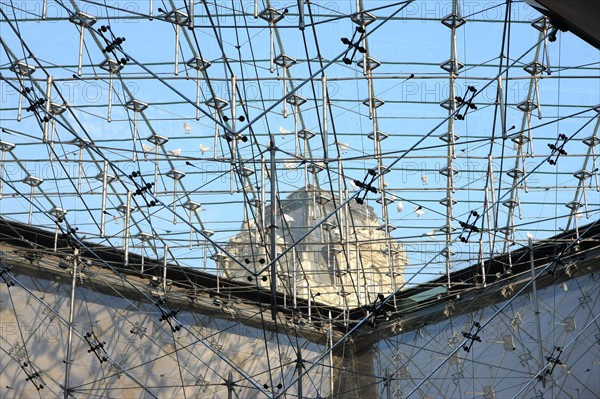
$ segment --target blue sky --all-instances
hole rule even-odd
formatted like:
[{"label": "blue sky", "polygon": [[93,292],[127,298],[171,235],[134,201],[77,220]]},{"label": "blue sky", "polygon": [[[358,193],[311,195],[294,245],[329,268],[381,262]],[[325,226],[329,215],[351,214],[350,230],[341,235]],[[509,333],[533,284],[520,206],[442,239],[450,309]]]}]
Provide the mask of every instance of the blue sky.
[{"label": "blue sky", "polygon": [[[212,63],[200,83],[202,111],[215,112],[204,104],[213,94],[229,102],[222,114],[232,119],[232,71],[238,81],[237,117],[247,106],[247,118],[254,121],[249,141],[240,143],[238,155],[246,166],[257,171],[252,188],[260,194],[260,151],[266,151],[270,132],[278,144],[278,186],[281,199],[306,184],[301,154],[309,154],[301,139],[296,155],[294,108],[288,104],[288,117],[282,116],[283,76],[289,76],[287,94],[322,67],[316,59],[318,46],[325,65],[347,50],[340,38],[352,36],[356,26],[348,16],[356,11],[355,1],[314,2],[315,26],[299,31],[297,2],[271,2],[272,7],[288,14],[275,25],[275,56],[284,53],[298,62],[285,73],[280,66],[270,73],[269,28],[265,20],[253,17],[254,2],[212,2],[207,9],[196,3],[195,32],[180,26],[179,71],[175,76],[175,25],[164,21],[140,17],[134,13],[148,14],[148,2],[106,2],[111,8],[88,2],[49,2],[46,21],[39,20],[42,2],[13,1],[0,5],[36,58],[29,57],[3,16],[0,27],[6,48],[1,54],[2,89],[1,140],[18,144],[13,153],[23,164],[6,163],[6,180],[28,199],[29,188],[20,181],[28,174],[41,175],[46,180],[41,187],[51,200],[35,194],[34,224],[53,228],[53,221],[43,212],[56,205],[69,210],[69,222],[78,225],[88,238],[98,240],[102,184],[95,179],[103,166],[99,156],[84,149],[81,180],[79,184],[79,148],[67,143],[76,135],[89,135],[103,155],[125,172],[140,170],[147,181],[154,181],[154,150],[144,153],[145,138],[155,134],[170,138],[158,163],[157,195],[167,205],[176,198],[176,215],[189,219],[181,204],[190,199],[204,205],[193,226],[215,230],[215,240],[223,245],[239,230],[245,215],[240,181],[230,175],[230,152],[223,137],[217,137],[217,159],[214,159],[215,123],[204,114],[196,121],[196,71],[186,68],[186,61],[199,54]],[[445,269],[437,255],[444,247],[445,207],[438,202],[445,196],[446,178],[438,172],[447,165],[447,145],[438,137],[448,131],[448,112],[438,104],[449,97],[449,74],[438,66],[450,58],[451,30],[438,21],[452,12],[450,1],[415,1],[398,12],[403,3],[372,1],[363,3],[378,19],[367,27],[369,55],[383,64],[373,71],[373,95],[386,102],[377,111],[378,127],[390,137],[380,144],[386,166],[396,162],[385,177],[387,194],[398,201],[388,206],[389,223],[397,227],[390,235],[406,244],[411,267],[406,272],[413,273],[429,260],[433,264],[418,280],[427,280]],[[528,232],[537,238],[553,236],[566,226],[569,209],[564,205],[575,198],[578,181],[572,174],[582,169],[592,170],[593,156],[584,167],[588,147],[580,140],[593,135],[598,113],[591,108],[600,104],[599,51],[568,32],[558,34],[556,42],[540,45],[540,62],[551,67],[551,74],[542,74],[532,98],[541,106],[530,114],[532,146],[525,145],[525,173],[532,173],[518,191],[520,204],[511,220],[505,206],[499,206],[498,222],[491,221],[492,228],[515,227],[511,240],[523,246]],[[467,23],[456,30],[457,60],[465,65],[456,78],[456,95],[462,96],[470,84],[479,90],[474,100],[477,108],[453,123],[457,135],[455,169],[454,240],[471,211],[484,212],[484,192],[490,152],[493,158],[496,198],[509,199],[512,179],[505,173],[515,166],[517,152],[511,139],[502,141],[500,123],[494,119],[505,6],[502,2],[460,1]],[[327,141],[330,158],[329,176],[322,171],[318,176],[321,187],[339,187],[338,150],[342,160],[344,188],[354,193],[351,180],[364,178],[367,170],[376,166],[372,141],[367,137],[374,127],[363,101],[369,97],[368,81],[356,63],[361,55],[357,53],[350,67],[339,61],[324,69],[330,100]],[[55,149],[63,162],[49,161],[49,146],[40,141],[42,130],[26,110],[22,122],[16,122],[18,95],[10,85],[19,85],[9,68],[14,58],[36,66],[38,61],[53,77],[72,114],[66,114],[57,127]],[[534,60],[540,35],[529,23],[540,15],[522,2],[513,3],[507,54],[512,67],[502,76],[506,93],[506,127],[529,136],[527,116],[515,107],[527,98],[533,79],[521,68]],[[66,19],[76,8],[99,18],[94,28],[109,22],[115,35],[126,38],[122,48],[132,59],[113,82],[112,122],[107,122],[109,75],[97,67],[105,59],[90,30],[86,30],[82,77],[75,79],[79,53],[79,29]],[[204,266],[203,254],[187,248],[190,227],[181,219],[174,225],[172,209],[146,208],[142,200],[131,233],[154,231],[172,246],[181,265]],[[318,133],[310,142],[309,164],[323,162],[323,97],[321,74],[296,92],[308,101],[299,108],[297,126]],[[115,209],[125,200],[124,188],[135,184],[125,177],[108,196],[108,231],[112,245],[122,246],[123,219]],[[5,183],[1,211],[10,218],[28,221],[29,203]],[[587,213],[577,223],[582,224],[597,219],[600,199],[594,175],[586,184]],[[132,97],[150,105],[138,118],[137,162],[132,162],[133,114],[122,105]],[[478,239],[454,244],[458,268],[475,262],[479,251]],[[560,157],[554,166],[545,161],[560,133],[572,137],[563,147],[569,155]],[[165,176],[171,167],[188,173],[181,182],[189,194],[182,198],[183,187]],[[45,74],[38,65],[35,95],[45,96]],[[377,195],[369,194],[366,202],[383,218]],[[411,152],[403,153],[428,133],[429,137]],[[483,234],[484,252],[490,253],[488,233]],[[154,15],[161,15],[162,2],[154,2]],[[76,196],[73,185],[82,184],[82,196]],[[53,89],[52,102],[64,102]],[[246,127],[248,119],[236,122],[237,129]],[[502,234],[494,251],[503,251]],[[419,216],[413,209],[420,206],[426,212]],[[397,212],[397,202],[403,201],[403,212]],[[199,144],[211,148],[203,154]],[[174,2],[184,12],[183,2]]]}]

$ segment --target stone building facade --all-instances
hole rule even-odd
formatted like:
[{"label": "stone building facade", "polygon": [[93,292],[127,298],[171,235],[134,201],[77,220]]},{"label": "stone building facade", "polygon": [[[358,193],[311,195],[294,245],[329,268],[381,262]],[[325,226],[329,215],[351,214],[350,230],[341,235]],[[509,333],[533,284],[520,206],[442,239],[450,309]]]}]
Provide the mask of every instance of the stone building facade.
[{"label": "stone building facade", "polygon": [[[277,253],[282,255],[277,262],[278,291],[288,293],[292,301],[295,297],[312,299],[329,305],[350,308],[367,305],[377,300],[379,294],[387,295],[401,288],[403,281],[403,269],[407,262],[403,246],[390,235],[370,206],[351,201],[335,212],[341,203],[328,192],[310,187],[296,191],[279,203],[276,212],[276,233]],[[265,268],[270,258],[270,230],[271,206],[253,208],[254,214],[244,222],[239,233],[230,240],[227,250],[251,270],[257,271]],[[236,262],[227,257],[222,257],[220,264],[226,278],[241,281],[253,281],[255,277]],[[257,284],[266,288],[270,287],[269,271],[265,270],[258,278]]]}]

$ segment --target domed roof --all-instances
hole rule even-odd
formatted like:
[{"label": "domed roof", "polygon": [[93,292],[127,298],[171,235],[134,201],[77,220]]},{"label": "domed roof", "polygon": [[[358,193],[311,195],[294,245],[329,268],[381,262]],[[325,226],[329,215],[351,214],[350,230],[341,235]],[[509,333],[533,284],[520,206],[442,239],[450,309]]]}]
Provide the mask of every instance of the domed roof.
[{"label": "domed roof", "polygon": [[[278,254],[283,254],[277,262],[278,290],[289,294],[292,300],[297,297],[306,298],[311,296],[316,300],[331,305],[350,308],[375,302],[378,294],[388,294],[398,289],[403,281],[403,270],[406,260],[403,246],[391,237],[386,229],[382,227],[372,207],[351,200],[336,211],[340,204],[339,199],[328,192],[310,186],[292,193],[278,204],[275,236]],[[227,250],[251,270],[255,271],[254,275],[230,259],[224,259],[221,265],[226,277],[234,280],[253,281],[258,277],[257,283],[264,287],[270,287],[268,269],[256,277],[255,274],[267,266],[270,258],[270,229],[271,205],[253,207],[254,217],[243,223],[240,233],[230,240]]]}]

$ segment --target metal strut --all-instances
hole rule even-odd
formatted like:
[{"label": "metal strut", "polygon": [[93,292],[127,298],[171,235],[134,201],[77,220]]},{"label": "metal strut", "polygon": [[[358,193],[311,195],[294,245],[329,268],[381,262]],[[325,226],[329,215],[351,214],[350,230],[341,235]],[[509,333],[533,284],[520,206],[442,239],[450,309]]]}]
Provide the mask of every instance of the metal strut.
[{"label": "metal strut", "polygon": [[[528,238],[528,242],[530,257],[530,262],[532,285],[532,293],[534,305],[535,318],[537,330],[537,334],[540,368],[545,364],[544,359],[542,343],[540,318],[539,305],[537,293],[537,289],[535,271],[535,265],[534,258],[533,245],[532,238]],[[546,385],[545,374],[542,377],[542,384],[545,388]]]},{"label": "metal strut", "polygon": [[66,364],[64,388],[64,399],[68,399],[70,393],[69,390],[70,381],[71,357],[72,346],[73,330],[73,325],[75,302],[75,293],[77,273],[77,268],[79,252],[79,248],[74,248],[71,291],[68,325],[67,350],[65,362]]},{"label": "metal strut", "polygon": [[270,181],[271,185],[270,192],[271,212],[270,225],[270,234],[271,268],[271,281],[270,281],[272,309],[272,318],[275,322],[277,313],[276,308],[276,304],[277,298],[276,294],[277,284],[277,269],[275,260],[277,256],[276,252],[277,248],[276,243],[276,169],[276,149],[274,139],[275,138],[271,137],[270,146]]}]

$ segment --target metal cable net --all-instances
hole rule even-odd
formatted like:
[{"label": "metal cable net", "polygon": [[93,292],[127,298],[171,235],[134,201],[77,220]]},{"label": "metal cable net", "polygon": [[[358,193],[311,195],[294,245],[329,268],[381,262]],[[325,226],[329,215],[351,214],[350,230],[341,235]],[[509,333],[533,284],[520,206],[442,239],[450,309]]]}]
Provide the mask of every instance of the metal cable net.
[{"label": "metal cable net", "polygon": [[[140,397],[223,395],[248,397],[324,397],[328,395],[403,397],[407,395],[459,396],[455,388],[431,388],[451,377],[406,370],[428,350],[455,366],[443,332],[473,320],[451,322],[424,344],[398,355],[399,343],[384,332],[376,360],[364,367],[351,334],[386,305],[386,318],[402,317],[398,294],[427,283],[432,297],[487,287],[513,267],[512,254],[544,240],[574,246],[597,221],[600,204],[597,158],[600,98],[599,51],[553,26],[551,21],[521,2],[416,1],[386,2],[150,1],[63,1],[11,1],[0,3],[2,108],[0,112],[0,213],[4,221],[49,231],[54,245],[29,244],[60,266],[60,259],[68,258],[66,270],[79,262],[78,250],[104,269],[79,282],[83,307],[67,318],[58,287],[35,287],[28,278],[9,277],[18,287],[9,288],[9,297],[34,298],[69,334],[63,358],[85,357],[86,347],[96,354],[114,319],[146,344],[150,364],[179,370],[173,381],[147,381],[134,369],[148,360],[140,355],[100,360],[88,372],[101,377],[43,383],[57,395],[128,396],[122,381],[105,375],[126,375]],[[221,279],[238,286],[239,293],[257,292],[250,309],[235,309],[242,302],[211,295],[211,302],[232,319],[211,321],[210,315],[181,315],[165,302],[180,303],[200,286],[189,277],[193,270],[215,278],[218,295]],[[64,365],[36,364],[28,359],[37,351],[22,334],[2,340],[4,353],[18,366],[14,375],[24,372],[34,385],[41,368],[64,372]],[[115,289],[124,312],[105,310],[107,298],[94,298],[92,278],[127,284],[142,297],[135,299]],[[249,339],[239,357],[222,349],[235,327],[250,323],[240,335]],[[597,299],[577,322],[597,329]],[[349,384],[348,369],[374,378],[361,386]],[[479,265],[472,279],[453,281],[451,273]],[[175,271],[186,277],[185,290],[175,289],[167,275]],[[475,317],[515,318],[514,314],[488,313],[466,305]],[[495,398],[493,381],[469,394]],[[75,329],[73,317],[104,325],[100,328]],[[486,268],[487,261],[502,258],[504,270]],[[477,378],[474,372],[458,371],[451,378]],[[13,303],[11,314],[19,325],[20,307]],[[288,323],[277,317],[278,308],[289,312]],[[106,261],[103,252],[119,253],[117,261]],[[553,239],[564,231],[572,232],[569,240]],[[192,364],[211,370],[199,377]],[[40,326],[44,320],[32,318],[26,322]],[[390,327],[396,335],[403,331],[399,324]],[[399,389],[397,378],[411,382]],[[171,346],[160,352],[165,338]],[[195,352],[207,347],[207,356]]]}]

